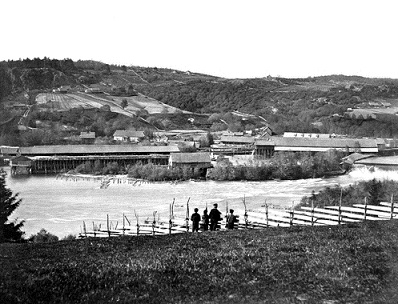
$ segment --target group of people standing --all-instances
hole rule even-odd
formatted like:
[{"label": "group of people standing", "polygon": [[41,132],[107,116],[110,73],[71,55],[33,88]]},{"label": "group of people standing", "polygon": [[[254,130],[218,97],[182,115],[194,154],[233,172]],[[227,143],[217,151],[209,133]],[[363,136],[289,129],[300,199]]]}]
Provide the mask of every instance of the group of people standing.
[{"label": "group of people standing", "polygon": [[[192,226],[192,232],[198,232],[201,221],[203,226],[203,231],[208,231],[210,226],[210,231],[215,231],[218,227],[218,223],[222,220],[221,213],[218,209],[218,205],[216,202],[208,215],[207,207],[203,212],[202,217],[198,212],[198,208],[194,208],[194,212],[191,216]],[[234,229],[235,222],[237,222],[237,218],[234,214],[234,210],[230,209],[227,217],[226,224],[226,228],[230,229]]]}]

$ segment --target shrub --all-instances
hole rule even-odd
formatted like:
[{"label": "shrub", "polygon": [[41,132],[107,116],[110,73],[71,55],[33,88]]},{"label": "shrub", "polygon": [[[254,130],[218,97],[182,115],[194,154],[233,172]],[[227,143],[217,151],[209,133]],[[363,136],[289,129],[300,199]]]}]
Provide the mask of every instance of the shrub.
[{"label": "shrub", "polygon": [[65,241],[74,240],[76,239],[76,235],[70,234],[62,238],[62,240],[67,240]]},{"label": "shrub", "polygon": [[43,227],[36,235],[32,235],[29,239],[29,241],[31,241],[35,243],[43,243],[56,242],[60,239],[55,235],[54,235],[49,232],[47,232]]}]

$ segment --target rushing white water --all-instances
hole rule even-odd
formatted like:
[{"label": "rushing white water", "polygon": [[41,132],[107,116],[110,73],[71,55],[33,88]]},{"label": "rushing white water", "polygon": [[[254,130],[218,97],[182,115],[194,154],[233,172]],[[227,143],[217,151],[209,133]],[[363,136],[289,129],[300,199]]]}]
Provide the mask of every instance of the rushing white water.
[{"label": "rushing white water", "polygon": [[219,203],[219,209],[225,215],[226,207],[235,209],[235,214],[243,215],[244,206],[242,202],[244,197],[248,208],[254,210],[264,209],[264,202],[279,207],[290,207],[294,203],[298,203],[303,196],[310,195],[312,191],[318,192],[325,187],[339,185],[346,186],[362,180],[381,179],[398,180],[398,172],[394,171],[370,170],[363,168],[357,168],[348,174],[330,178],[323,178],[290,181],[240,182],[217,182],[213,181],[201,182],[188,181],[173,185],[168,183],[144,183],[134,186],[123,179],[112,183],[105,189],[100,188],[101,183],[92,179],[58,179],[54,176],[46,176],[12,177],[8,173],[6,185],[15,193],[19,193],[22,202],[19,208],[12,214],[11,219],[25,219],[24,231],[27,237],[36,233],[42,228],[60,237],[70,234],[79,234],[84,220],[88,228],[92,227],[92,222],[105,224],[107,213],[115,226],[117,221],[121,224],[123,212],[135,224],[134,210],[139,216],[141,221],[147,218],[152,218],[154,212],[163,219],[169,219],[169,206],[175,199],[175,214],[182,217],[186,216],[186,204],[189,198],[190,214],[196,206],[201,214],[206,206],[210,209],[215,202]]}]

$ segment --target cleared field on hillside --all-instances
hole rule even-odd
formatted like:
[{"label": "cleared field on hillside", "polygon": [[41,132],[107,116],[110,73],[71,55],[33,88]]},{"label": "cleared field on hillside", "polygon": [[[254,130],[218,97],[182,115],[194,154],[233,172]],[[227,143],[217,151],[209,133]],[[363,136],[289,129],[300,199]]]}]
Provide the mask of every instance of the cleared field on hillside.
[{"label": "cleared field on hillside", "polygon": [[[91,94],[80,92],[76,92],[67,94],[45,93],[39,93],[36,98],[36,103],[40,106],[53,109],[54,110],[63,111],[78,107],[89,108],[102,108],[105,104],[109,106],[111,111],[131,117],[136,115],[139,111],[146,110],[149,114],[166,113],[175,113],[178,109],[162,103],[152,98],[142,95],[127,97],[119,97],[101,94],[102,95],[95,94]],[[121,107],[121,103],[124,98],[127,102],[127,107],[123,108]],[[183,113],[188,113],[190,112],[183,111]]]},{"label": "cleared field on hillside", "polygon": [[[111,96],[119,105],[123,99],[126,99],[128,103],[126,110],[135,111],[146,110],[149,114],[168,113],[174,113],[180,109],[164,104],[154,99],[141,94],[137,96],[125,97],[121,97]],[[191,113],[186,111],[181,111],[184,113]]]},{"label": "cleared field on hillside", "polygon": [[398,107],[394,105],[395,106],[383,108],[364,108],[354,109],[350,112],[348,112],[351,117],[357,117],[361,115],[364,118],[371,117],[375,118],[376,115],[386,114],[393,115],[397,115],[398,113]]},{"label": "cleared field on hillside", "polygon": [[62,111],[67,110],[78,107],[89,108],[94,107],[89,103],[85,102],[76,98],[70,94],[64,94],[46,93],[42,93],[37,95],[36,102],[39,106],[43,106]]}]

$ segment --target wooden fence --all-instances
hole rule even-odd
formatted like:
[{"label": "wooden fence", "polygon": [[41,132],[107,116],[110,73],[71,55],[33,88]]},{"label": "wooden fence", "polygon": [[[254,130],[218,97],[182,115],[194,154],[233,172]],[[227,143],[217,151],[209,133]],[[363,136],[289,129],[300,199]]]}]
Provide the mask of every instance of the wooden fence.
[{"label": "wooden fence", "polygon": [[[313,226],[332,225],[340,225],[368,220],[376,221],[381,220],[390,220],[398,218],[398,203],[381,202],[380,205],[371,205],[367,204],[365,199],[365,204],[355,204],[351,207],[343,206],[325,206],[324,208],[314,207],[302,207],[298,210],[290,209],[291,210],[270,208],[265,204],[265,212],[246,210],[244,214],[237,217],[236,229],[264,229],[270,227],[289,227],[299,225]],[[84,221],[79,237],[106,237],[124,235],[132,235],[136,236],[147,235],[162,235],[180,233],[186,233],[192,231],[189,213],[189,201],[188,199],[186,218],[181,218],[174,216],[173,208],[174,202],[170,207],[170,217],[166,220],[162,220],[158,217],[156,210],[153,214],[153,219],[147,219],[140,223],[139,215],[135,214],[136,220],[134,225],[123,213],[123,219],[121,223],[110,221],[108,214],[105,228],[93,222],[92,227],[88,227]],[[225,230],[226,219],[224,218],[218,225],[218,230]]]}]

